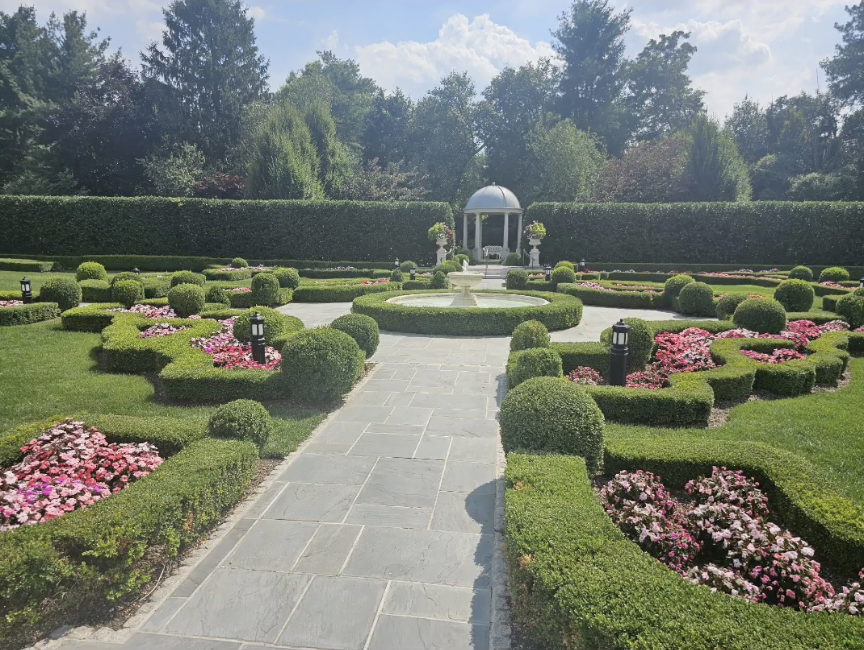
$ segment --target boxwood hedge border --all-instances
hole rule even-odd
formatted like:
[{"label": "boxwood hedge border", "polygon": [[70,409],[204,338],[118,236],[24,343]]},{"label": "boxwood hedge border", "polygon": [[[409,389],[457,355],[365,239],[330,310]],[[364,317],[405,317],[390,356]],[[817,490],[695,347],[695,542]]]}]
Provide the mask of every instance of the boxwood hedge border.
[{"label": "boxwood hedge border", "polygon": [[[477,308],[459,309],[414,307],[387,303],[390,298],[413,293],[401,291],[363,296],[354,300],[352,312],[370,316],[375,319],[382,330],[400,332],[439,335],[464,336],[486,336],[509,335],[518,324],[530,320],[540,321],[551,331],[572,328],[580,323],[582,315],[582,303],[576,298],[563,294],[527,291],[483,291],[474,293],[495,294],[517,294],[541,298],[549,302],[545,305],[496,309],[496,308],[483,309]],[[456,295],[452,291],[426,291],[424,294],[447,294]]]},{"label": "boxwood hedge border", "polygon": [[328,284],[316,285],[301,285],[294,290],[293,297],[295,302],[312,303],[351,302],[358,297],[373,294],[390,293],[402,290],[402,284],[395,282],[389,282],[378,285],[332,285]]},{"label": "boxwood hedge border", "polygon": [[58,317],[60,313],[57,303],[49,302],[39,302],[35,303],[0,308],[0,326],[9,326],[24,325],[51,320]]}]

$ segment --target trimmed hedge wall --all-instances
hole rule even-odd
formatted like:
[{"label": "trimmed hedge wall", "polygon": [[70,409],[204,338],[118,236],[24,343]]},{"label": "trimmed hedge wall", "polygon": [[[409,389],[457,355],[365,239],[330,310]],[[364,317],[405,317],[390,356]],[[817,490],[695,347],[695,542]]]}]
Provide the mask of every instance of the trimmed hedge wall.
[{"label": "trimmed hedge wall", "polygon": [[302,285],[293,291],[293,301],[298,302],[317,303],[340,302],[350,302],[359,297],[371,294],[400,291],[403,286],[395,281],[384,284],[376,285],[329,285],[325,284],[319,285]]},{"label": "trimmed hedge wall", "polygon": [[[360,297],[355,300],[352,309],[354,313],[364,314],[376,319],[381,330],[412,333],[462,336],[483,335],[510,335],[518,324],[531,320],[539,321],[551,331],[565,329],[578,325],[582,316],[582,304],[578,299],[563,294],[521,291],[517,292],[474,292],[479,293],[515,293],[542,298],[548,301],[546,305],[497,309],[473,308],[462,309],[413,307],[388,303],[388,299],[400,295],[406,295],[406,291],[385,295],[379,294]],[[434,293],[454,293],[442,290]]]},{"label": "trimmed hedge wall", "polygon": [[[583,459],[575,457],[513,454],[509,454],[505,478],[505,544],[513,617],[525,625],[540,646],[554,650],[574,648],[693,650],[832,650],[860,648],[864,632],[864,619],[840,614],[812,614],[747,602],[689,583],[625,538],[605,513],[592,487]],[[833,546],[809,527],[794,525],[794,530],[828,555],[846,547],[844,537],[852,534],[859,559],[862,549],[860,524],[849,530],[850,522],[861,523],[861,512],[851,502],[824,490],[818,473],[793,456],[756,444],[695,443],[628,441],[607,441],[605,460],[607,471],[642,468],[660,472],[665,481],[670,473],[649,463],[639,464],[641,449],[661,449],[679,457],[699,458],[699,472],[713,464],[753,471],[759,478],[771,476],[787,499],[772,499],[771,509],[782,511],[788,525],[793,508],[785,507],[795,501],[807,504],[816,522],[831,526]]]},{"label": "trimmed hedge wall", "polygon": [[533,203],[526,212],[526,221],[541,221],[548,232],[542,249],[546,260],[583,259],[604,262],[627,260],[634,262],[673,263],[681,269],[680,264],[744,264],[752,260],[761,260],[764,264],[861,265],[864,246],[864,203],[786,202],[757,202],[719,203],[640,204],[579,204]]},{"label": "trimmed hedge wall", "polygon": [[0,308],[0,326],[5,326],[24,325],[53,319],[60,315],[60,313],[57,303],[50,302],[26,304],[17,306]]},{"label": "trimmed hedge wall", "polygon": [[[25,646],[37,631],[47,632],[58,625],[79,622],[77,617],[90,610],[81,603],[100,605],[107,610],[117,598],[136,591],[158,574],[161,563],[149,561],[147,552],[157,547],[170,558],[201,538],[239,501],[257,470],[258,450],[247,442],[204,439],[195,441],[201,434],[164,417],[158,424],[151,424],[151,419],[126,418],[114,432],[110,417],[104,423],[107,439],[118,442],[152,441],[161,451],[180,448],[179,452],[167,459],[156,471],[122,491],[90,507],[38,525],[24,527],[0,535],[0,639]],[[2,441],[4,464],[16,461],[19,455],[10,448],[21,445],[56,420],[11,431]]]},{"label": "trimmed hedge wall", "polygon": [[0,258],[0,270],[5,271],[38,272],[38,273],[51,271],[54,265],[54,261],[43,261],[23,259]]},{"label": "trimmed hedge wall", "polygon": [[[351,259],[361,251],[371,259],[427,259],[432,255],[426,232],[436,222],[454,223],[451,207],[444,203],[313,201],[242,201],[145,197],[63,197],[1,196],[0,203],[5,228],[4,247],[21,254],[58,255],[78,255],[81,251],[96,254],[212,256],[224,258],[307,257],[321,259]],[[267,234],[263,237],[250,237],[249,223],[254,223],[256,232]]]},{"label": "trimmed hedge wall", "polygon": [[603,291],[584,287],[571,283],[562,283],[557,286],[557,291],[563,293],[577,297],[586,305],[608,307],[640,309],[658,309],[664,307],[660,304],[661,294],[653,294],[642,292],[618,291]]}]

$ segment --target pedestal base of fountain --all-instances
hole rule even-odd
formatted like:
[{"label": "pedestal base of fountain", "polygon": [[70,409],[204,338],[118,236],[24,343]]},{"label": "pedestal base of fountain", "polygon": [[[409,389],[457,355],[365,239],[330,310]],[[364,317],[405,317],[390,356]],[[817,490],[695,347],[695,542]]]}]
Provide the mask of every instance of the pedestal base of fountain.
[{"label": "pedestal base of fountain", "polygon": [[471,293],[468,287],[464,287],[454,298],[450,306],[454,308],[467,308],[478,307],[477,297],[472,293]]}]

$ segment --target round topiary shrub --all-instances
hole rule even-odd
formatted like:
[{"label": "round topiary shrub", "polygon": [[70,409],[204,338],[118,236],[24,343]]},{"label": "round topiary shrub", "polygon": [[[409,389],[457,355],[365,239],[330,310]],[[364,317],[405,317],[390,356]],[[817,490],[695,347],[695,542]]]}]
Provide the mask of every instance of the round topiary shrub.
[{"label": "round topiary shrub", "polygon": [[220,438],[236,439],[252,442],[261,450],[268,441],[273,431],[273,421],[267,410],[259,403],[253,400],[239,399],[220,406],[209,419],[208,426],[208,433],[211,437]]},{"label": "round topiary shrub", "polygon": [[247,261],[243,258],[240,257],[236,257],[232,259],[230,266],[237,269],[243,268],[247,268],[249,265]]},{"label": "round topiary shrub", "polygon": [[819,283],[827,281],[838,282],[848,281],[850,278],[850,274],[845,268],[839,267],[830,267],[832,268],[827,268],[822,271],[819,278]]},{"label": "round topiary shrub", "polygon": [[360,348],[365,354],[367,359],[371,357],[375,352],[379,344],[380,336],[379,326],[375,320],[369,316],[361,314],[346,314],[334,320],[329,326],[335,329],[344,332],[353,338],[357,343]]},{"label": "round topiary shrub", "polygon": [[795,279],[802,280],[806,282],[812,282],[814,278],[813,271],[808,267],[800,265],[791,270],[788,277],[791,279]]},{"label": "round topiary shrub", "polygon": [[533,348],[549,348],[551,340],[547,329],[541,322],[534,320],[530,320],[520,324],[514,329],[510,344],[510,351],[526,350]]},{"label": "round topiary shrub", "polygon": [[196,285],[203,288],[205,286],[206,278],[203,274],[199,274],[189,271],[178,271],[173,274],[171,278],[171,288],[183,284]]},{"label": "round topiary shrub", "polygon": [[733,316],[733,321],[738,327],[762,333],[778,334],[785,328],[787,320],[785,308],[777,300],[748,298],[741,303],[736,309]]},{"label": "round topiary shrub", "polygon": [[272,305],[278,303],[280,285],[278,280],[274,274],[270,273],[258,273],[252,280],[251,286],[253,302],[258,305]]},{"label": "round topiary shrub", "polygon": [[417,269],[417,264],[411,260],[407,260],[400,263],[399,268],[402,271],[406,273],[409,272],[413,268]]},{"label": "round topiary shrub", "polygon": [[116,283],[123,281],[135,281],[141,283],[143,287],[143,280],[140,275],[128,271],[124,271],[117,274],[111,279],[111,284],[112,288]]},{"label": "round topiary shrub", "polygon": [[504,261],[504,266],[522,266],[522,256],[518,253],[514,252],[507,255]]},{"label": "round topiary shrub", "polygon": [[434,271],[440,271],[446,274],[453,272],[462,272],[462,267],[461,263],[454,260],[449,260],[436,267]]},{"label": "round topiary shrub", "polygon": [[684,286],[678,296],[680,313],[689,316],[695,316],[714,317],[716,313],[713,290],[708,284],[700,282],[693,282]]},{"label": "round topiary shrub", "polygon": [[65,311],[76,307],[80,304],[82,296],[82,289],[75,281],[70,278],[64,277],[55,277],[47,280],[42,286],[40,290],[39,298],[41,302],[53,302],[57,303],[60,310]]},{"label": "round topiary shrub", "polygon": [[836,310],[850,326],[854,329],[864,326],[864,296],[860,295],[856,295],[860,290],[854,293],[844,296],[838,299],[836,305]]},{"label": "round topiary shrub", "polygon": [[297,270],[290,268],[278,268],[273,273],[279,282],[280,287],[285,288],[296,289],[300,283],[300,276]]},{"label": "round topiary shrub", "polygon": [[679,296],[682,289],[687,285],[694,282],[691,276],[683,274],[678,274],[665,281],[662,297],[662,301],[666,306],[671,308],[675,306],[675,301]]},{"label": "round topiary shrub", "polygon": [[506,288],[509,290],[522,290],[526,289],[529,281],[529,272],[523,269],[510,269],[506,275]]},{"label": "round topiary shrub", "polygon": [[103,265],[95,262],[84,262],[77,267],[76,274],[76,280],[79,281],[91,279],[107,281],[108,277],[107,271]]},{"label": "round topiary shrub", "polygon": [[282,351],[282,374],[293,399],[303,402],[316,403],[335,401],[349,391],[363,372],[365,356],[353,338],[347,334],[332,328],[320,328],[300,332],[289,339]]},{"label": "round topiary shrub", "polygon": [[299,331],[303,329],[302,321],[293,317],[286,316],[271,308],[263,306],[257,306],[249,309],[236,317],[233,326],[234,337],[243,342],[249,342],[251,338],[251,317],[256,313],[264,319],[264,332],[266,344],[271,345],[278,339],[293,331]]},{"label": "round topiary shrub", "polygon": [[563,377],[563,367],[560,355],[551,348],[532,348],[522,352],[518,357],[510,381],[511,387],[518,385],[532,378],[544,376],[549,377]]},{"label": "round topiary shrub", "polygon": [[575,272],[576,271],[576,267],[574,263],[567,261],[562,260],[557,263],[556,264],[554,268],[556,269],[561,267],[565,267],[570,269],[574,271]]},{"label": "round topiary shrub", "polygon": [[572,283],[576,281],[576,273],[572,268],[565,266],[558,266],[551,273],[551,283],[556,286],[562,283]]},{"label": "round topiary shrub", "polygon": [[128,309],[133,305],[142,301],[145,297],[143,284],[134,280],[121,280],[112,286],[111,291],[112,301],[119,303]]},{"label": "round topiary shrub", "polygon": [[218,286],[210,285],[206,290],[205,299],[206,303],[219,303],[227,305],[230,305],[230,298],[228,292]]},{"label": "round topiary shrub", "polygon": [[168,293],[168,301],[170,306],[179,316],[183,318],[200,313],[204,306],[205,302],[205,292],[202,287],[194,284],[180,284],[171,288]]},{"label": "round topiary shrub", "polygon": [[815,292],[811,284],[807,281],[796,279],[791,279],[783,282],[775,289],[774,295],[774,299],[783,305],[787,312],[806,312],[810,310],[815,300]]},{"label": "round topiary shrub", "polygon": [[743,302],[748,299],[748,295],[744,294],[731,294],[721,297],[716,306],[716,315],[719,320],[730,320],[738,306]]},{"label": "round topiary shrub", "polygon": [[449,281],[445,273],[439,270],[434,272],[430,284],[430,289],[448,289],[450,285],[449,286]]},{"label": "round topiary shrub", "polygon": [[546,377],[538,377],[527,381],[510,391],[503,401],[500,413],[501,438],[505,451],[525,450],[557,453],[582,456],[591,470],[601,466],[603,455],[603,441],[604,417],[598,406],[583,388],[568,380]]},{"label": "round topiary shrub", "polygon": [[390,274],[390,278],[389,278],[391,282],[397,282],[401,283],[403,280],[403,275],[402,271],[398,269],[394,269]]}]

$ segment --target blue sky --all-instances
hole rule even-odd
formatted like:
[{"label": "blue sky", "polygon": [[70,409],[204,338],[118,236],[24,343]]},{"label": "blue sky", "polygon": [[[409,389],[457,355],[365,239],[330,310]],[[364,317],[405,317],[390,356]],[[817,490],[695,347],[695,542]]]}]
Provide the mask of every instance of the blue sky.
[{"label": "blue sky", "polygon": [[[260,49],[270,60],[271,84],[277,88],[289,73],[315,57],[316,50],[331,49],[340,57],[358,60],[362,71],[390,91],[398,86],[417,98],[451,70],[469,71],[480,91],[506,64],[515,66],[551,53],[551,34],[559,14],[569,6],[569,0],[246,0],[255,21]],[[709,111],[722,119],[746,93],[765,104],[777,96],[826,87],[817,63],[832,54],[840,36],[832,25],[848,20],[843,6],[852,0],[612,0],[618,8],[631,7],[633,28],[627,39],[629,54],[634,57],[649,39],[677,28],[692,32],[691,41],[699,48],[690,69],[696,86],[706,91]],[[161,33],[161,8],[169,3],[158,0],[30,0],[44,20],[51,11],[62,12],[71,8],[86,12],[91,26],[99,28],[131,61],[138,62],[138,52]],[[16,0],[0,0],[0,11],[12,11],[21,3]]]}]

